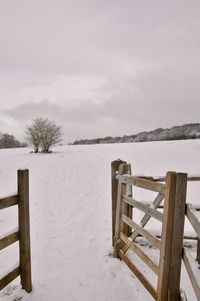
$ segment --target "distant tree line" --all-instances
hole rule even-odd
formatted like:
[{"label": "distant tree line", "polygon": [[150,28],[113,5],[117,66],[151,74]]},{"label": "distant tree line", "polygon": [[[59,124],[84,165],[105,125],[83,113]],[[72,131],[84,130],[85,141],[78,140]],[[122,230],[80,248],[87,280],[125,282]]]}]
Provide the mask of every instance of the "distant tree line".
[{"label": "distant tree line", "polygon": [[14,136],[7,133],[1,134],[0,132],[0,149],[9,148],[13,148],[26,147],[27,145],[26,143],[22,143],[17,140]]},{"label": "distant tree line", "polygon": [[200,124],[198,123],[192,123],[190,124],[186,124],[179,126],[173,126],[175,127],[165,129],[161,128],[156,129],[152,131],[144,131],[137,134],[130,135],[126,135],[122,137],[113,137],[109,136],[104,138],[90,139],[86,139],[76,140],[73,144],[72,142],[73,145],[84,144],[93,144],[114,143],[119,143],[140,142],[154,141],[175,140],[192,139],[196,139],[200,138]]}]

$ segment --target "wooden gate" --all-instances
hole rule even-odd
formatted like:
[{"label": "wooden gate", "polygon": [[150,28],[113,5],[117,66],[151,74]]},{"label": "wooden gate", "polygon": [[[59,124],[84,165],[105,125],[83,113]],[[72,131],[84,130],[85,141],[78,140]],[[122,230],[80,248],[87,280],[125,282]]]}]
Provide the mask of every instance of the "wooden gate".
[{"label": "wooden gate", "polygon": [[30,232],[29,209],[29,174],[28,170],[18,170],[18,190],[17,194],[4,198],[0,199],[0,209],[4,209],[13,206],[18,205],[18,221],[19,227],[18,231],[11,234],[0,239],[0,250],[5,248],[18,241],[19,241],[19,267],[16,268],[1,279],[0,280],[0,290],[6,286],[12,281],[19,276],[21,277],[21,283],[22,287],[29,293],[32,291],[31,272],[31,265],[30,242]]},{"label": "wooden gate", "polygon": [[[187,174],[183,173],[169,172],[166,175],[166,180],[165,184],[138,177],[131,176],[131,166],[122,161],[117,160],[112,163],[112,211],[114,219],[113,224],[113,234],[114,256],[123,260],[146,288],[155,300],[160,301],[176,301],[180,300],[180,279],[184,224],[187,180]],[[154,287],[151,283],[136,266],[127,255],[127,250],[133,251],[157,276],[157,287]],[[134,241],[139,234],[151,243],[154,247],[158,249],[160,254],[159,265],[149,258]],[[134,186],[142,189],[154,191],[158,193],[151,206],[145,205],[132,197],[132,189]],[[150,232],[143,228],[151,217],[154,218],[162,223],[162,234],[160,239]],[[142,211],[144,215],[139,224],[132,219],[132,211],[134,207]],[[163,213],[156,210],[163,200],[164,206]]]},{"label": "wooden gate", "polygon": [[184,264],[192,285],[198,301],[199,299],[200,301],[200,272],[197,266],[199,264],[200,266],[200,219],[197,214],[197,210],[193,207],[193,205],[188,203],[186,206],[186,215],[188,219],[193,227],[197,235],[197,252],[196,257],[192,256],[191,252],[188,248],[184,247],[183,252],[183,258]]}]

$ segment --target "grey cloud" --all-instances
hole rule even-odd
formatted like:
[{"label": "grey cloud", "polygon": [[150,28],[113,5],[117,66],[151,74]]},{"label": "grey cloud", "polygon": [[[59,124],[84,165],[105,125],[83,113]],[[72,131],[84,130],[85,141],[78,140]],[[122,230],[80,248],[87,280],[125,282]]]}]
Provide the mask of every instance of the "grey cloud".
[{"label": "grey cloud", "polygon": [[[2,74],[16,74],[29,72],[34,75],[35,81],[20,79],[21,90],[11,92],[9,87],[3,91],[2,98],[9,102],[9,110],[4,111],[7,115],[19,121],[28,122],[33,118],[41,116],[59,120],[67,127],[71,129],[71,136],[77,138],[88,136],[97,136],[126,134],[162,126],[163,127],[186,122],[194,122],[199,120],[200,72],[200,62],[199,58],[200,48],[200,4],[199,0],[139,1],[133,0],[123,1],[89,0],[63,1],[46,0],[40,1],[13,0],[2,2],[0,10],[0,62]],[[83,78],[89,74],[95,79],[99,77],[107,82],[95,94],[96,99],[78,99],[73,106],[71,95],[67,95],[66,81],[59,80],[59,74],[77,75]],[[12,99],[21,103],[17,106],[11,105]],[[36,99],[38,100],[25,103],[25,99]],[[77,83],[78,98],[80,97],[79,84]],[[54,83],[57,74],[59,85]],[[77,96],[72,90],[72,98]],[[54,89],[48,88],[55,84]],[[45,98],[50,100],[38,101]]]},{"label": "grey cloud", "polygon": [[199,120],[198,112],[199,104],[200,86],[198,85],[200,74],[184,74],[174,71],[176,70],[160,69],[139,73],[136,77],[122,80],[117,84],[112,82],[110,88],[109,85],[105,87],[106,91],[112,91],[109,101],[107,103],[108,112],[113,116],[119,120],[127,120],[130,126],[143,130],[160,126],[167,126],[187,122],[194,122]]},{"label": "grey cloud", "polygon": [[35,80],[31,80],[29,81],[25,81],[20,84],[20,87],[23,88],[32,88],[37,87],[35,88],[42,87],[51,87],[53,84],[51,82],[45,81]]},{"label": "grey cloud", "polygon": [[155,64],[166,62],[170,64],[176,62],[190,64],[195,62],[199,65],[198,57],[200,49],[199,30],[200,30],[199,13],[200,6],[199,1],[169,1],[165,2],[157,1],[107,1],[75,1],[73,5],[72,1],[28,1],[23,0],[17,1],[15,0],[3,5],[0,17],[1,26],[0,39],[0,61],[2,70],[18,70],[74,74],[88,73],[95,74],[112,74],[120,71],[124,62],[137,62],[144,64],[151,62]]},{"label": "grey cloud", "polygon": [[[107,84],[102,86],[99,92],[97,101],[89,99],[84,101],[80,100],[76,105],[69,107],[67,104],[62,106],[47,100],[40,102],[30,102],[21,105],[16,108],[3,112],[18,120],[23,120],[27,122],[39,116],[55,119],[71,127],[75,127],[80,129],[84,127],[96,129],[100,136],[126,134],[158,127],[165,127],[188,122],[198,122],[199,118],[199,99],[200,91],[199,80],[200,74],[196,73],[193,74],[180,72],[166,68],[152,69],[148,71],[138,71],[134,77],[118,77],[107,82]],[[85,131],[85,136],[87,136],[87,131]],[[102,127],[97,129],[100,125]]]},{"label": "grey cloud", "polygon": [[30,121],[35,118],[40,117],[44,117],[59,120],[63,122],[70,123],[68,122],[75,123],[79,123],[86,122],[90,123],[95,121],[98,118],[99,106],[98,104],[94,104],[88,101],[84,101],[84,105],[77,105],[73,107],[67,108],[58,104],[52,103],[47,100],[43,100],[45,101],[35,102],[33,101],[22,104],[12,109],[4,110],[3,113],[19,121]]},{"label": "grey cloud", "polygon": [[1,120],[0,121],[0,134],[2,132],[2,128],[4,128],[6,124],[4,124],[6,123]]},{"label": "grey cloud", "polygon": [[31,120],[31,119],[43,116],[45,117],[49,116],[52,117],[59,108],[60,110],[60,107],[56,105],[52,104],[51,104],[46,100],[45,100],[41,102],[36,102],[32,101],[30,102],[24,103],[18,106],[11,109],[5,110],[2,113],[6,114],[11,117],[17,120],[26,121]]}]

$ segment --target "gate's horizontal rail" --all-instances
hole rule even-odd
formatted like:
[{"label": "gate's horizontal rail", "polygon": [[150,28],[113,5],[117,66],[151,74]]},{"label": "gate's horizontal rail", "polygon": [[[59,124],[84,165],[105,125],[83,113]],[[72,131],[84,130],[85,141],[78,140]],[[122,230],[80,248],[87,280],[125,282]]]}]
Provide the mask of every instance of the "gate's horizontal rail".
[{"label": "gate's horizontal rail", "polygon": [[197,265],[194,260],[190,253],[190,251],[185,248],[183,250],[183,260],[192,285],[195,293],[197,297],[198,300],[200,300],[200,280],[199,271],[197,267]]},{"label": "gate's horizontal rail", "polygon": [[11,272],[9,273],[1,279],[0,280],[0,290],[4,288],[6,286],[12,281],[20,275],[20,268],[18,267],[16,268]]},{"label": "gate's horizontal rail", "polygon": [[159,267],[143,252],[134,242],[130,241],[126,235],[122,232],[120,232],[120,239],[139,257],[147,264],[150,269],[158,275],[159,269]]},{"label": "gate's horizontal rail", "polygon": [[[148,201],[140,200],[142,201],[138,201],[141,203],[147,206],[153,207],[152,206],[152,202]],[[193,208],[197,211],[200,211],[200,209],[199,205],[195,204],[192,204]],[[157,208],[160,209],[164,209],[164,204],[160,204]],[[188,203],[190,203],[189,201]]]},{"label": "gate's horizontal rail", "polygon": [[130,227],[135,230],[137,230],[138,233],[149,241],[154,246],[159,249],[160,247],[161,242],[160,241],[158,238],[146,230],[145,229],[134,222],[129,218],[123,214],[122,213],[121,220]]},{"label": "gate's horizontal rail", "polygon": [[187,204],[186,207],[186,215],[188,218],[190,222],[197,234],[200,239],[200,221],[197,216],[196,211],[196,210],[193,206],[192,204]]},{"label": "gate's horizontal rail", "polygon": [[117,179],[123,183],[125,184],[132,185],[149,190],[156,192],[158,192],[164,194],[165,192],[165,184],[160,183],[145,179],[132,176],[127,174],[122,174],[124,175],[116,175],[116,179]]},{"label": "gate's horizontal rail", "polygon": [[160,212],[154,209],[147,205],[127,196],[123,196],[123,198],[124,202],[125,202],[130,205],[137,208],[138,209],[139,209],[145,213],[151,216],[152,217],[153,217],[162,222],[163,220],[163,214]]},{"label": "gate's horizontal rail", "polygon": [[149,292],[156,301],[157,295],[155,288],[152,285],[146,278],[143,274],[143,273],[139,271],[139,270],[131,261],[123,252],[121,249],[119,252],[119,256],[127,265],[130,269],[136,276],[144,286]]},{"label": "gate's horizontal rail", "polygon": [[5,198],[1,198],[0,201],[0,209],[4,209],[18,204],[18,195],[13,195]]},{"label": "gate's horizontal rail", "polygon": [[13,233],[0,239],[0,250],[1,250],[9,246],[19,240],[19,232],[14,232],[16,233]]},{"label": "gate's horizontal rail", "polygon": [[[149,176],[139,175],[135,175],[135,177],[146,179],[157,182],[165,182],[166,180],[166,176]],[[188,175],[187,180],[188,181],[200,181],[200,176],[198,175]]]},{"label": "gate's horizontal rail", "polygon": [[[153,200],[153,204],[152,204],[156,210],[157,207],[158,209],[158,207],[164,198],[164,195],[162,194],[158,194],[154,201]],[[150,217],[148,214],[145,214],[141,220],[140,223],[143,228],[147,223],[149,221]],[[138,236],[138,232],[136,231],[134,231],[131,236],[132,240],[133,240]]]},{"label": "gate's horizontal rail", "polygon": [[[189,176],[185,173],[177,173],[174,171],[168,171],[165,177],[158,177],[132,176],[130,164],[118,160],[112,162],[112,195],[116,209],[114,248],[114,256],[122,259],[157,301],[180,300],[180,280],[181,262],[183,256],[187,271],[191,282],[194,282],[194,289],[198,300],[200,300],[199,270],[194,258],[185,252],[182,256],[183,245],[184,227],[185,214],[197,233],[198,238],[200,231],[200,223],[197,211],[191,206],[186,206],[186,195],[187,181],[200,181],[200,176]],[[133,263],[126,252],[128,249],[132,250],[158,277],[157,289],[151,284],[141,272],[139,268]],[[139,234],[146,239],[154,246],[160,250],[160,260],[159,265],[152,260],[134,240]],[[132,197],[132,186],[134,186],[159,193],[151,205],[139,202]],[[163,223],[162,230],[162,238],[160,240],[152,233],[143,228],[152,216]],[[144,216],[140,222],[136,223],[132,220],[132,216],[126,208],[130,208],[131,213],[134,207],[144,212]],[[199,251],[200,247],[200,240],[198,239],[197,250],[197,262],[200,257]],[[163,212],[155,209],[159,206],[164,208]],[[128,234],[127,227],[128,225],[128,230],[132,229],[133,233]],[[164,198],[164,207],[161,203]],[[181,300],[184,301],[185,295]]]}]

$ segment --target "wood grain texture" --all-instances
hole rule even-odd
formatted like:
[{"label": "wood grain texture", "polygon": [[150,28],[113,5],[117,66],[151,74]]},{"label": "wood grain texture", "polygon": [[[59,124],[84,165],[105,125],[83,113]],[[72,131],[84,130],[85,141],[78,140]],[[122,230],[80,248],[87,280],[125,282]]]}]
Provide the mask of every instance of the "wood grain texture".
[{"label": "wood grain texture", "polygon": [[142,188],[156,192],[158,192],[164,194],[165,192],[165,184],[156,182],[154,181],[149,180],[142,178],[140,178],[124,174],[122,175],[118,175],[116,178],[123,183],[131,185]]},{"label": "wood grain texture", "polygon": [[119,159],[112,162],[111,163],[111,186],[112,202],[111,207],[112,205],[112,244],[114,247],[114,243],[115,227],[116,213],[117,201],[117,197],[118,181],[116,178],[117,173],[118,175],[119,169],[120,164],[125,164],[126,162]]},{"label": "wood grain texture", "polygon": [[19,242],[20,264],[20,272],[22,288],[24,288],[29,294],[32,290],[31,269],[31,260],[30,237],[30,228],[29,205],[29,174],[28,170],[18,170],[18,191],[19,201],[18,205],[19,217]]},{"label": "wood grain texture", "polygon": [[133,229],[137,230],[138,233],[149,241],[155,247],[159,249],[160,247],[160,240],[155,236],[133,221],[123,214],[121,218],[124,223],[128,225]]},{"label": "wood grain texture", "polygon": [[163,214],[155,209],[150,207],[150,206],[144,204],[132,198],[125,196],[123,196],[124,201],[128,204],[135,207],[150,216],[153,217],[162,222],[163,220]]},{"label": "wood grain texture", "polygon": [[123,233],[121,231],[120,236],[120,238],[128,247],[129,248],[142,260],[143,260],[153,272],[158,275],[159,269],[159,268],[145,253],[141,250],[137,244],[129,240],[127,236]]},{"label": "wood grain texture", "polygon": [[200,238],[198,238],[197,241],[197,258],[196,258],[199,264],[200,264]]},{"label": "wood grain texture", "polygon": [[0,290],[7,286],[7,285],[15,279],[20,275],[20,270],[18,266],[17,268],[16,268],[11,272],[9,273],[1,279],[0,280]]},{"label": "wood grain texture", "polygon": [[157,288],[157,301],[168,301],[168,291],[170,278],[171,256],[172,249],[173,227],[174,208],[175,204],[176,182],[176,172],[168,172],[166,179],[166,190],[164,206],[164,219],[162,227],[162,234],[160,254],[159,273]]},{"label": "wood grain texture", "polygon": [[180,297],[180,283],[181,269],[182,257],[183,239],[184,233],[185,211],[186,198],[187,182],[187,173],[176,173],[176,182],[175,203],[174,207],[173,226],[173,231],[171,256],[170,269],[170,275],[169,288],[168,299],[172,301],[177,301]]},{"label": "wood grain texture", "polygon": [[14,232],[16,233],[13,233],[7,236],[0,239],[0,250],[1,250],[9,246],[19,240],[19,232]]},{"label": "wood grain texture", "polygon": [[195,293],[198,301],[199,299],[200,301],[200,270],[198,270],[197,265],[194,260],[190,253],[190,251],[186,248],[184,248],[183,257],[183,259],[185,266],[186,269]]},{"label": "wood grain texture", "polygon": [[123,252],[121,249],[119,252],[119,256],[127,265],[130,269],[136,276],[143,285],[148,291],[155,300],[156,300],[157,296],[155,288],[153,286],[147,279],[143,274],[130,260]]},{"label": "wood grain texture", "polygon": [[18,195],[12,195],[14,196],[10,196],[5,198],[1,198],[0,201],[0,209],[4,209],[18,204]]},{"label": "wood grain texture", "polygon": [[200,239],[200,221],[197,215],[196,209],[195,209],[193,205],[188,203],[186,207],[186,215],[188,218],[190,222],[198,236]]},{"label": "wood grain texture", "polygon": [[[124,209],[124,207],[122,203],[122,196],[125,192],[126,188],[122,182],[118,182],[117,191],[117,198],[116,211],[115,228],[114,245],[114,249],[113,256],[115,257],[119,257],[118,253],[119,251],[119,245],[118,241],[119,239],[119,235],[120,231],[123,231],[123,224],[121,220],[121,216],[122,212]],[[120,164],[119,169],[119,175],[122,175],[127,167],[127,164]]]},{"label": "wood grain texture", "polygon": [[[158,207],[164,198],[164,195],[162,194],[158,194],[154,201],[153,202],[151,206],[156,209],[157,207],[158,209]],[[152,216],[150,216],[147,214],[145,214],[141,220],[140,223],[140,224],[143,228],[147,223],[151,217]],[[131,236],[132,240],[136,240],[135,239],[138,235],[139,233],[136,231],[134,231]]]}]

